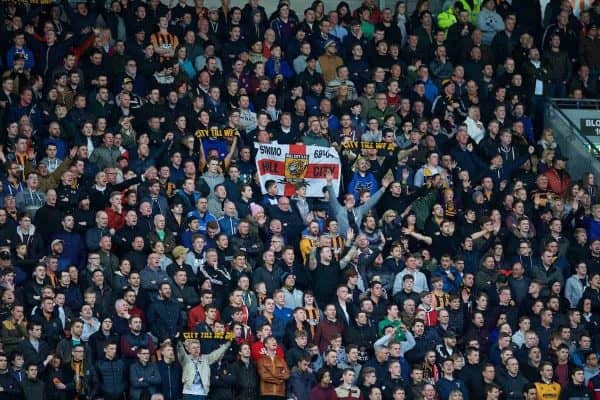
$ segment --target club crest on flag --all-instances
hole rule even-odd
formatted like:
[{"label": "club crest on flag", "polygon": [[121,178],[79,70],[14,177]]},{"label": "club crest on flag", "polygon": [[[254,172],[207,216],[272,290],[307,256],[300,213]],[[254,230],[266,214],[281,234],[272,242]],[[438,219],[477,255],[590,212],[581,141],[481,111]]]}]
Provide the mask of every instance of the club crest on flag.
[{"label": "club crest on flag", "polygon": [[309,159],[308,155],[302,154],[291,154],[289,153],[285,155],[284,170],[284,176],[286,181],[293,183],[304,180],[309,164]]}]

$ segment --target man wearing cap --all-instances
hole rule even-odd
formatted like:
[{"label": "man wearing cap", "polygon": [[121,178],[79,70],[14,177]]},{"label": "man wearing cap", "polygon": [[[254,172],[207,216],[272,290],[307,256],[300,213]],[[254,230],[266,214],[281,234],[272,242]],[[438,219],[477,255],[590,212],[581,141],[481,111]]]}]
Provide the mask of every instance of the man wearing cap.
[{"label": "man wearing cap", "polygon": [[276,13],[277,17],[271,22],[271,28],[276,32],[276,38],[279,43],[286,43],[290,41],[295,31],[299,30],[300,26],[297,27],[298,19],[294,11],[290,9],[289,1],[280,1]]},{"label": "man wearing cap", "polygon": [[341,57],[337,55],[337,44],[335,40],[329,40],[324,45],[325,51],[318,59],[319,64],[326,84],[336,78],[336,69],[344,63]]},{"label": "man wearing cap", "polygon": [[[444,120],[447,113],[452,113],[464,117],[466,113],[465,107],[461,99],[455,97],[456,90],[456,86],[452,80],[447,79],[442,82],[442,92],[434,101],[432,107],[432,115]],[[439,49],[439,47],[436,51],[436,55]]]},{"label": "man wearing cap", "polygon": [[167,266],[166,271],[170,278],[174,280],[174,277],[178,271],[182,271],[186,272],[187,276],[187,281],[195,286],[197,282],[194,271],[191,266],[186,263],[185,262],[188,253],[188,249],[183,246],[179,245],[174,248],[172,252],[172,256],[173,262]]},{"label": "man wearing cap", "polygon": [[443,360],[450,357],[457,351],[456,346],[457,341],[456,340],[456,333],[452,330],[448,330],[443,333],[442,340],[443,338],[443,343],[436,346],[435,350],[440,360]]},{"label": "man wearing cap", "polygon": [[[141,97],[137,92],[137,90],[143,90],[145,94],[146,88],[135,88],[135,79],[126,75],[122,80],[121,83],[120,93],[115,97],[115,102],[120,106],[128,100],[121,100],[125,94],[129,95],[129,100],[128,104],[131,109],[136,111],[140,109],[143,105],[143,101]],[[134,68],[129,64],[133,64],[136,62],[132,60],[127,62],[126,69]],[[140,80],[144,78],[139,74],[136,79]],[[113,116],[113,120],[117,120],[119,119]],[[131,117],[133,115],[129,114],[127,116]]]},{"label": "man wearing cap", "polygon": [[569,187],[571,180],[569,175],[565,168],[568,158],[563,155],[559,154],[554,157],[552,168],[551,168],[543,174],[548,178],[548,188],[553,192],[562,197],[565,193]]}]

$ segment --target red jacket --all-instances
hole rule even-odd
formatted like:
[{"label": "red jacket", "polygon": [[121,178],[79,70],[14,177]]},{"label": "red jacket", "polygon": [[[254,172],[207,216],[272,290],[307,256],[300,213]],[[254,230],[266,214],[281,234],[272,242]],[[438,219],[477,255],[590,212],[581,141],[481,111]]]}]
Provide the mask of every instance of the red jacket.
[{"label": "red jacket", "polygon": [[327,387],[323,388],[320,384],[316,384],[310,392],[310,400],[337,400],[337,396],[334,389],[331,385]]},{"label": "red jacket", "polygon": [[[251,359],[256,362],[266,355],[266,351],[264,347],[264,345],[262,341],[259,340],[257,341],[251,345]],[[284,353],[281,347],[278,345],[276,353],[276,356],[279,358],[284,359]]]},{"label": "red jacket", "polygon": [[[205,318],[205,314],[204,307],[200,304],[191,309],[188,313],[188,319],[187,326],[189,331],[193,331],[197,324],[204,322]],[[220,313],[217,309],[216,316],[216,320],[220,322]]]},{"label": "red jacket", "polygon": [[594,400],[600,400],[600,374],[597,374],[597,375],[591,378],[588,383],[588,388],[593,392]]},{"label": "red jacket", "polygon": [[104,210],[107,214],[108,218],[108,225],[107,225],[109,229],[114,229],[116,230],[121,228],[124,226],[125,222],[124,214],[119,214],[111,208],[107,208]]},{"label": "red jacket", "polygon": [[313,342],[318,345],[321,352],[323,352],[327,349],[330,344],[330,340],[337,334],[343,335],[344,331],[344,326],[340,319],[336,319],[334,323],[326,318],[319,322],[315,334]]},{"label": "red jacket", "polygon": [[571,182],[570,178],[567,172],[563,170],[562,177],[559,174],[554,168],[551,168],[542,175],[546,176],[548,179],[548,189],[560,196],[566,193],[569,186]]},{"label": "red jacket", "polygon": [[421,304],[417,307],[417,311],[423,311],[426,313],[426,317],[425,324],[428,327],[433,327],[437,325],[438,323],[438,313],[436,309],[432,307],[431,309],[427,310],[424,308],[423,304]]}]

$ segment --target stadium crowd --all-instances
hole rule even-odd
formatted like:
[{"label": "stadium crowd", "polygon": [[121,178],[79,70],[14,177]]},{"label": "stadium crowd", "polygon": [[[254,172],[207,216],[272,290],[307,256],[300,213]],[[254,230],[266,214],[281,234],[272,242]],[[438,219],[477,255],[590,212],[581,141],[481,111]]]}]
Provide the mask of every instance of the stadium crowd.
[{"label": "stadium crowd", "polygon": [[[580,1],[550,0],[542,10],[539,0],[419,0],[414,10],[402,1],[383,10],[370,0],[353,9],[345,2],[326,4],[319,0],[303,11],[282,0],[271,15],[255,0],[238,8],[223,0],[219,8],[207,9],[202,2],[139,0],[3,2],[0,42],[1,193],[0,198],[0,400],[203,400],[207,399],[380,400],[600,400],[600,193],[593,174],[569,177],[565,154],[542,119],[548,97],[598,98],[600,69],[600,1]],[[294,196],[279,196],[280,182],[258,183],[255,142],[333,147],[339,152],[341,171],[326,171],[322,196],[309,198],[305,181],[294,182]]]}]

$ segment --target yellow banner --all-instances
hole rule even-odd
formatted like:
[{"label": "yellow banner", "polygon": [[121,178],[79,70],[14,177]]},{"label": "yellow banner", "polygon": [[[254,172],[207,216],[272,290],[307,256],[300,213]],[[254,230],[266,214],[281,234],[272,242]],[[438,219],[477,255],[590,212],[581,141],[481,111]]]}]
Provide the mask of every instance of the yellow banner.
[{"label": "yellow banner", "polygon": [[219,128],[212,128],[210,129],[200,129],[196,131],[196,137],[200,138],[213,137],[233,137],[239,135],[239,131],[234,128],[227,128],[223,129]]},{"label": "yellow banner", "polygon": [[342,143],[342,148],[349,150],[358,150],[369,149],[386,150],[390,151],[394,150],[396,146],[395,143],[381,142],[347,141]]},{"label": "yellow banner", "polygon": [[185,340],[191,339],[204,340],[209,340],[213,339],[218,340],[233,340],[234,337],[232,332],[223,333],[203,332],[191,332],[183,332],[182,335]]}]

